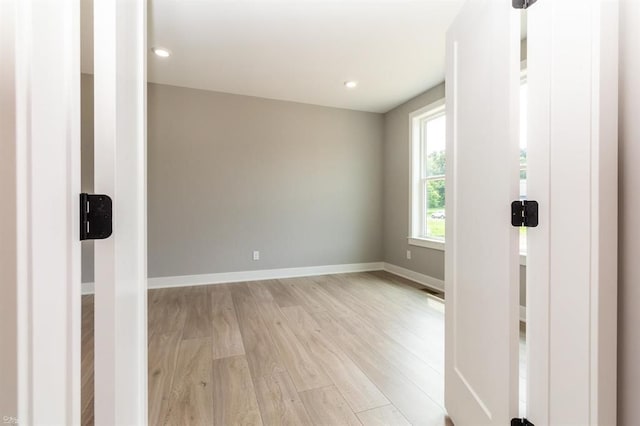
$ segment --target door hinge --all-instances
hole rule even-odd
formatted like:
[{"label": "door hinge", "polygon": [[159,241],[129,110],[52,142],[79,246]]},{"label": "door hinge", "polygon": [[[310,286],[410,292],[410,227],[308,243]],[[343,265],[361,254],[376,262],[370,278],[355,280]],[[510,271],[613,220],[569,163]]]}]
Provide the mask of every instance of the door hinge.
[{"label": "door hinge", "polygon": [[526,9],[535,3],[536,3],[537,0],[512,0],[512,2],[513,8],[520,9]]},{"label": "door hinge", "polygon": [[511,421],[510,426],[535,426],[534,424],[529,421],[525,418],[513,418]]},{"label": "door hinge", "polygon": [[522,200],[512,202],[511,207],[511,224],[515,227],[538,227],[538,201]]},{"label": "door hinge", "polygon": [[103,239],[108,238],[112,233],[112,201],[109,196],[101,194],[94,194],[80,193],[80,240]]}]

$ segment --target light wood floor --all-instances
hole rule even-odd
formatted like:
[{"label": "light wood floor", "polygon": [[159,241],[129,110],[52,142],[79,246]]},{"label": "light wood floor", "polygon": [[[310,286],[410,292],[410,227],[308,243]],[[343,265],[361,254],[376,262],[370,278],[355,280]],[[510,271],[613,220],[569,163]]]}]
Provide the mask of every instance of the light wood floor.
[{"label": "light wood floor", "polygon": [[[413,286],[407,281],[387,273],[375,272],[156,290],[149,291],[149,425],[156,425],[408,425],[451,425],[444,411],[444,307],[442,301]],[[83,301],[83,327],[82,380],[83,424],[93,424],[93,296],[84,296]]]}]

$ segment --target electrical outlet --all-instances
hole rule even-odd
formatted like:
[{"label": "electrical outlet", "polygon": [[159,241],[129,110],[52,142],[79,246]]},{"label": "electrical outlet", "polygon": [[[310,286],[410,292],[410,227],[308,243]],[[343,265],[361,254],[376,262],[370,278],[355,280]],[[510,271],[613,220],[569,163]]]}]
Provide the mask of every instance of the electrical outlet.
[{"label": "electrical outlet", "polygon": [[411,257],[412,255],[410,250],[407,250],[406,254],[406,258],[410,260],[413,257]]},{"label": "electrical outlet", "polygon": [[260,258],[260,252],[256,250],[257,251],[253,251],[253,259],[254,261],[258,261]]}]

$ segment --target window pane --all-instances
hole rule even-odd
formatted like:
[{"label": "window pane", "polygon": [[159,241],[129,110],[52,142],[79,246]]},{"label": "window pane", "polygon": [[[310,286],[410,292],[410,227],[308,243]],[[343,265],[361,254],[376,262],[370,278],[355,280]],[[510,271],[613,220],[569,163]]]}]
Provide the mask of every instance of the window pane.
[{"label": "window pane", "polygon": [[425,177],[438,176],[443,176],[445,173],[446,161],[445,163],[446,137],[446,116],[442,115],[428,120],[424,123],[425,147],[424,151],[426,156],[426,172]]},{"label": "window pane", "polygon": [[[528,106],[527,99],[528,91],[526,82],[522,82],[520,90],[520,199],[523,200],[527,198],[527,104]],[[525,227],[520,227],[520,253],[526,253],[527,249],[527,231]]]},{"label": "window pane", "polygon": [[412,124],[412,156],[417,155],[419,157],[412,157],[412,193],[415,197],[412,202],[411,235],[420,238],[426,238],[444,241],[445,233],[445,194],[446,146],[446,119],[444,107],[440,106],[422,116],[414,117]]},{"label": "window pane", "polygon": [[445,234],[445,181],[444,177],[446,168],[446,116],[442,114],[422,121],[422,133],[424,138],[422,147],[423,159],[423,169],[422,176],[427,179],[423,194],[426,206],[425,224],[425,237],[430,238],[444,240]]},{"label": "window pane", "polygon": [[526,179],[527,173],[526,169],[527,163],[527,83],[522,83],[520,91],[520,195],[522,199],[526,198]]},{"label": "window pane", "polygon": [[444,240],[445,236],[445,179],[442,177],[432,179],[428,179],[426,187],[426,192],[425,196],[427,200],[426,219],[427,227],[426,237],[431,238]]}]

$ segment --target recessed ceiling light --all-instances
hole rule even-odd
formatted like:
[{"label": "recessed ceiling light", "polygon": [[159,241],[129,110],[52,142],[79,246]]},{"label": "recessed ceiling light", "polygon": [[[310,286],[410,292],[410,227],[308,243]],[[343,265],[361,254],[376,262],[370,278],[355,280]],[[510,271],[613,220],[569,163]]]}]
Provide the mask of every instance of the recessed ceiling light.
[{"label": "recessed ceiling light", "polygon": [[353,89],[353,88],[357,87],[358,83],[357,81],[346,81],[345,83],[344,81],[344,86],[349,89]]},{"label": "recessed ceiling light", "polygon": [[153,48],[152,51],[158,56],[164,58],[169,57],[171,54],[172,53],[168,50],[163,48]]}]

